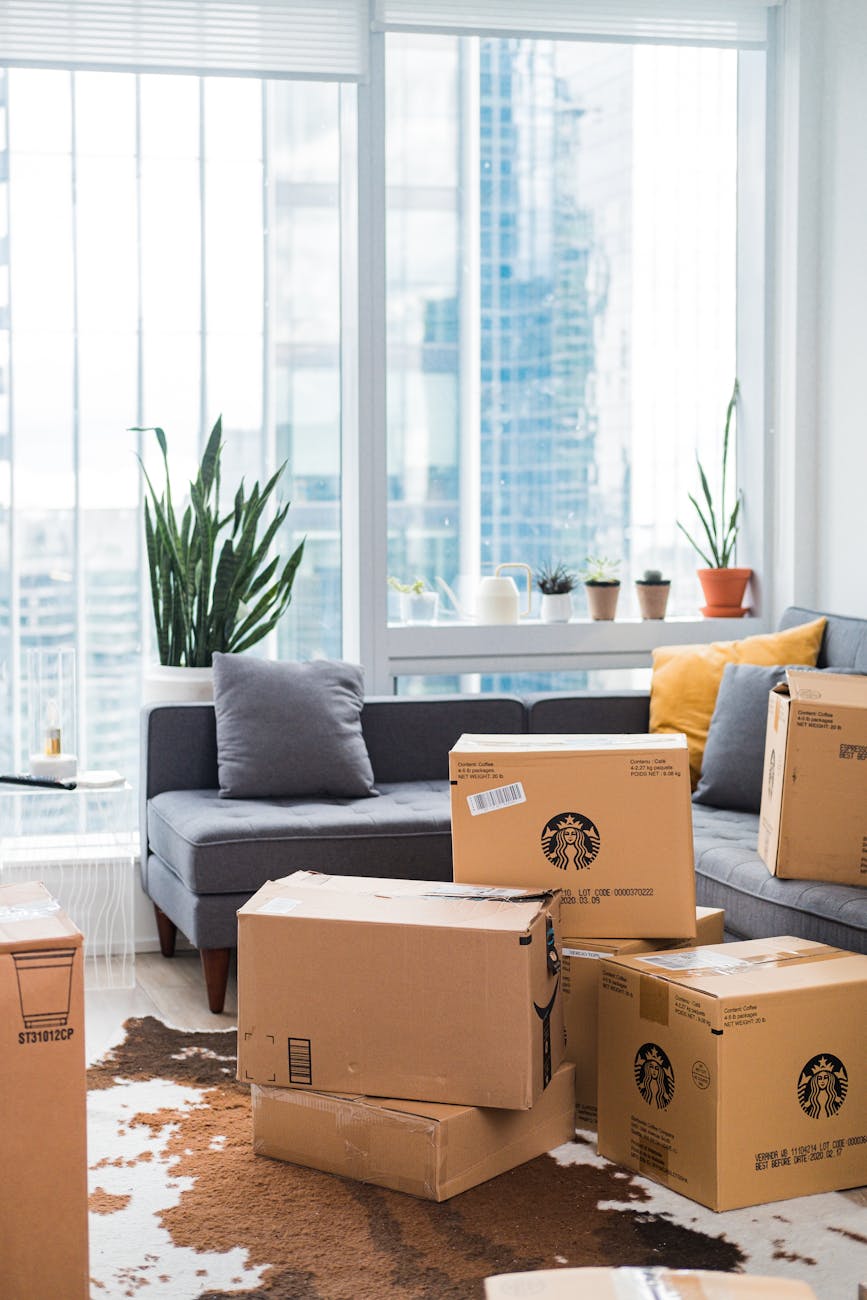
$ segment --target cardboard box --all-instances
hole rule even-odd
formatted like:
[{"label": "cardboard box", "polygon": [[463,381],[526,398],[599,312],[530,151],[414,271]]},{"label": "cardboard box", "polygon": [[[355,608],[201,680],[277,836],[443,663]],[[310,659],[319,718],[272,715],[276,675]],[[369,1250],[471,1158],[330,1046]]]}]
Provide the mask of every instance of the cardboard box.
[{"label": "cardboard box", "polygon": [[255,1153],[303,1165],[441,1202],[574,1138],[574,1068],[568,1063],[557,1068],[548,1087],[531,1110],[508,1110],[302,1091],[296,1088],[252,1087],[253,1139]]},{"label": "cardboard box", "polygon": [[617,938],[580,939],[564,936],[561,953],[563,1002],[566,1033],[566,1059],[576,1065],[575,1119],[578,1127],[596,1128],[597,1118],[598,1033],[599,1025],[598,1013],[601,960],[608,957],[683,947],[694,944],[707,945],[723,943],[724,912],[718,909],[696,908],[693,940],[652,940]]},{"label": "cardboard box", "polygon": [[82,936],[41,883],[0,886],[0,1167],[0,1290],[5,1300],[33,1300],[37,1297],[62,1297],[66,1300],[85,1300],[89,1296],[85,1055]]},{"label": "cardboard box", "polygon": [[867,1173],[867,957],[792,937],[776,938],[604,960],[600,998],[599,1078],[606,1080],[598,1100],[598,1152],[718,1211],[865,1184]]},{"label": "cardboard box", "polygon": [[770,692],[767,726],[758,847],[760,857],[772,873],[784,878],[815,879],[867,886],[867,676],[788,670],[788,683]]},{"label": "cardboard box", "polygon": [[667,1300],[817,1300],[809,1284],[795,1280],[695,1270],[675,1270],[651,1267],[647,1268],[567,1268],[534,1272],[499,1275],[485,1279],[485,1300],[518,1300],[522,1297],[544,1300],[647,1300],[653,1297],[663,1297]]},{"label": "cardboard box", "polygon": [[562,889],[562,932],[575,936],[639,935],[643,937],[688,938],[694,923],[695,896],[690,783],[686,738],[681,735],[463,735],[450,753],[451,804],[454,880]]},{"label": "cardboard box", "polygon": [[299,871],[281,881],[267,883],[239,912],[239,1078],[251,1082],[338,1092],[527,1110],[538,1100],[564,1056],[564,1034],[559,968],[559,894],[427,882],[331,876]]}]

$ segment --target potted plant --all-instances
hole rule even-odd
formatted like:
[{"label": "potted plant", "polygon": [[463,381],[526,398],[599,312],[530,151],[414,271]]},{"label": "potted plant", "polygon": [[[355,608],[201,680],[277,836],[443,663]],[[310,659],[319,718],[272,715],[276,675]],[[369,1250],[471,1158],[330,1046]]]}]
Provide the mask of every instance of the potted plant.
[{"label": "potted plant", "polygon": [[620,590],[620,580],[617,574],[621,560],[600,556],[588,556],[581,574],[585,589],[591,619],[595,621],[609,621],[614,619]]},{"label": "potted plant", "polygon": [[635,586],[642,620],[664,620],[670,589],[670,579],[664,578],[660,570],[652,569],[646,569],[640,579],[636,579]]},{"label": "potted plant", "polygon": [[428,588],[422,578],[417,578],[406,584],[394,577],[388,577],[388,585],[399,594],[401,619],[408,624],[428,624],[436,621],[438,610],[438,593]]},{"label": "potted plant", "polygon": [[727,515],[726,496],[730,427],[739,392],[739,384],[735,380],[726,415],[723,443],[719,503],[717,509],[702,462],[697,458],[703,504],[691,493],[689,499],[696,511],[704,534],[700,545],[679,520],[678,526],[707,567],[696,570],[707,603],[700,612],[706,617],[742,617],[747,611],[742,605],[743,596],[752,572],[750,568],[732,566],[740,520],[741,494],[736,490],[731,513]]},{"label": "potted plant", "polygon": [[563,563],[540,565],[535,574],[535,584],[542,594],[540,616],[542,622],[569,622],[572,615],[572,602],[571,593],[576,584],[576,577]]},{"label": "potted plant", "polygon": [[166,699],[176,692],[166,684],[175,675],[164,670],[193,669],[205,685],[197,697],[208,698],[213,653],[241,653],[259,642],[274,628],[290,604],[294,579],[305,549],[303,540],[284,564],[278,555],[268,559],[270,548],[287,515],[290,503],[277,507],[259,535],[259,527],[286,464],[282,465],[261,488],[257,480],[248,493],[242,480],[226,513],[220,511],[221,416],[209,436],[195,479],[189,483],[189,499],[179,519],[169,480],[166,434],[160,427],[134,430],[154,433],[162,454],[165,483],[158,493],[139,456],[147,491],[144,504],[144,522],[153,611],[162,682],[152,697]]}]

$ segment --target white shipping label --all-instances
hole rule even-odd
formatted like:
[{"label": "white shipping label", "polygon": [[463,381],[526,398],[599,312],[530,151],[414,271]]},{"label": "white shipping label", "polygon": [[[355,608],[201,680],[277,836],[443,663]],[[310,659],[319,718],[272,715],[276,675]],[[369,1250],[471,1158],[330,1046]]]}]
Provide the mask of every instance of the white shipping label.
[{"label": "white shipping label", "polygon": [[598,960],[614,957],[615,953],[592,950],[588,950],[572,948],[561,948],[561,956],[568,957],[584,958]]},{"label": "white shipping label", "polygon": [[494,788],[467,796],[467,802],[471,815],[475,816],[503,809],[507,807],[526,802],[526,797],[523,786],[519,781],[503,786]]},{"label": "white shipping label", "polygon": [[725,955],[715,949],[705,948],[698,948],[678,953],[666,953],[650,956],[640,956],[635,960],[667,970],[747,970],[751,968],[752,963],[739,958]]},{"label": "white shipping label", "polygon": [[293,911],[301,904],[302,900],[288,898],[276,897],[271,899],[257,910],[261,914],[285,915]]}]

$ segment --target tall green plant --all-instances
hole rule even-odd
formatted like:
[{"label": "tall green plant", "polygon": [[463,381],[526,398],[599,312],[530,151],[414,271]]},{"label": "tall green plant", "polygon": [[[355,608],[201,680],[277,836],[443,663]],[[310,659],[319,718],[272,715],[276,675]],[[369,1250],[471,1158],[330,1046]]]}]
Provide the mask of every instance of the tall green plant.
[{"label": "tall green plant", "polygon": [[739,515],[742,495],[737,490],[731,514],[726,518],[726,496],[728,453],[731,422],[740,389],[736,378],[726,412],[723,446],[719,509],[715,507],[708,480],[700,459],[696,456],[704,504],[704,509],[693,494],[689,494],[689,499],[696,511],[707,541],[699,545],[678,519],[677,525],[708,568],[728,568],[733,557],[739,526]]},{"label": "tall green plant", "polygon": [[248,495],[243,480],[235,493],[233,507],[220,515],[220,463],[222,448],[222,428],[219,416],[210,435],[195,479],[189,484],[189,502],[178,520],[170,484],[166,435],[160,427],[133,430],[154,433],[162,453],[165,487],[159,495],[138,456],[147,489],[144,505],[144,520],[153,609],[160,664],[174,666],[209,667],[215,652],[243,652],[261,640],[273,629],[290,604],[294,579],[305,548],[303,540],[281,568],[280,557],[266,559],[270,548],[287,515],[290,502],[278,507],[258,537],[259,526],[285,465],[285,461],[261,489],[257,480]]}]

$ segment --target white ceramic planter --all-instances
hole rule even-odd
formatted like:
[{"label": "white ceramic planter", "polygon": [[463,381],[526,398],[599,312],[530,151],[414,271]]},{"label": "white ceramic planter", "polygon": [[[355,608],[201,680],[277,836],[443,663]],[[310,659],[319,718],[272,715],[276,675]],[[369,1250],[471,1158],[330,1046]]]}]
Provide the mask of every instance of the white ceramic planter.
[{"label": "white ceramic planter", "polygon": [[541,621],[545,623],[560,623],[569,622],[572,616],[572,599],[570,591],[562,593],[542,594],[540,612]]},{"label": "white ceramic planter", "polygon": [[191,668],[158,665],[146,670],[143,685],[143,703],[170,702],[202,702],[213,701],[213,668]]}]

